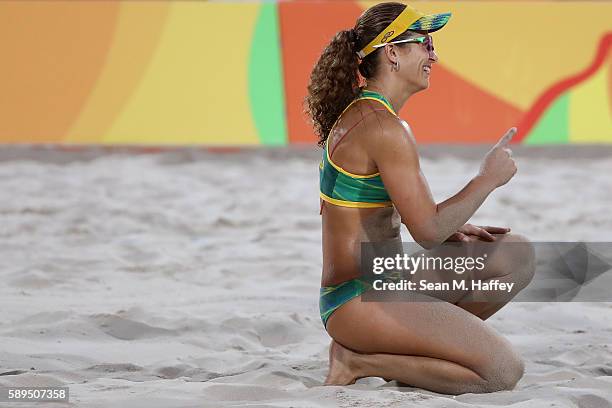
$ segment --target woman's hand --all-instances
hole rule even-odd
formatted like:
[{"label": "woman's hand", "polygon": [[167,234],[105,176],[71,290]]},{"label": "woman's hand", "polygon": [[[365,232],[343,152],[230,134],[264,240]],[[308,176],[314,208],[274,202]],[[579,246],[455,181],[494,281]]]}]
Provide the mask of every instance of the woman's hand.
[{"label": "woman's hand", "polygon": [[[385,187],[394,205],[414,240],[425,249],[430,249],[444,242],[452,235],[464,228],[470,229],[456,238],[473,237],[471,231],[476,231],[468,226],[462,227],[470,219],[486,198],[504,178],[510,178],[516,170],[508,152],[503,150],[515,132],[514,127],[505,135],[486,157],[483,165],[482,176],[477,176],[456,194],[437,205],[435,201],[420,167],[416,141],[407,124],[388,112],[378,112],[364,120],[361,131],[374,136],[363,138],[363,146],[377,166]],[[507,231],[494,229],[490,232],[486,229],[476,234],[493,234]]]},{"label": "woman's hand", "polygon": [[446,242],[464,242],[485,241],[492,242],[497,239],[491,234],[505,234],[510,232],[510,228],[505,227],[485,226],[477,226],[470,224],[466,224],[447,239]]},{"label": "woman's hand", "polygon": [[506,133],[490,151],[486,155],[480,169],[479,176],[486,180],[495,188],[499,187],[507,183],[513,177],[517,170],[514,160],[512,158],[512,151],[507,147],[512,138],[516,133],[517,129],[513,127],[506,132]]}]

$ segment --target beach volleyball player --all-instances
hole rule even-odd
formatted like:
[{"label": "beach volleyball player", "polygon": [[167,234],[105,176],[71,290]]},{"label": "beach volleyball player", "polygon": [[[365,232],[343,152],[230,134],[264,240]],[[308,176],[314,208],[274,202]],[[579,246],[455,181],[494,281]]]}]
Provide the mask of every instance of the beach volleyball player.
[{"label": "beach volleyball player", "polygon": [[[442,393],[490,392],[513,388],[523,374],[523,362],[510,343],[484,323],[530,281],[534,272],[533,248],[526,239],[500,227],[478,227],[466,223],[492,191],[508,182],[517,171],[508,144],[517,129],[510,129],[484,157],[480,170],[457,194],[438,204],[434,202],[427,183],[420,169],[415,141],[408,124],[396,115],[410,96],[428,88],[438,57],[430,34],[442,28],[449,21],[450,13],[426,15],[404,4],[391,2],[374,5],[359,17],[354,28],[338,32],[324,50],[311,74],[306,105],[324,150],[320,168],[320,187],[323,239],[323,269],[320,305],[322,321],[333,340],[330,346],[330,368],[325,384],[349,385],[359,378],[375,376]],[[361,295],[372,288],[360,278],[359,254],[361,242],[400,241],[400,223],[405,224],[415,241],[433,255],[444,241],[490,241],[489,259],[478,277],[485,281],[493,278],[511,280],[517,287],[503,302],[473,302],[470,293],[449,292],[436,301],[361,302]],[[520,253],[506,251],[504,243],[524,243]]]}]

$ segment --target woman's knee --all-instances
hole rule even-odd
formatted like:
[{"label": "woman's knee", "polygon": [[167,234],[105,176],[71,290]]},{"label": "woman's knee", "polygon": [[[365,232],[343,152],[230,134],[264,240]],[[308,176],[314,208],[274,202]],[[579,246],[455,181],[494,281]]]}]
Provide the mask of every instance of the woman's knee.
[{"label": "woman's knee", "polygon": [[516,246],[516,250],[513,250],[514,254],[513,254],[516,258],[516,270],[514,273],[518,273],[517,280],[517,284],[523,289],[533,278],[535,273],[536,259],[534,244],[527,238],[518,234],[513,234],[512,239]]},{"label": "woman's knee", "polygon": [[506,367],[497,375],[490,378],[487,383],[489,392],[508,390],[514,389],[519,380],[524,376],[524,363],[519,358],[517,360]]},{"label": "woman's knee", "polygon": [[513,349],[509,349],[503,352],[497,354],[490,360],[487,367],[483,369],[481,375],[484,380],[483,392],[493,392],[513,389],[524,374],[524,363],[520,356]]},{"label": "woman's knee", "polygon": [[496,265],[503,270],[499,271],[501,276],[511,275],[513,280],[520,289],[524,288],[533,279],[535,271],[536,259],[534,245],[529,239],[522,235],[518,234],[505,234],[499,241],[499,247],[501,260]]}]

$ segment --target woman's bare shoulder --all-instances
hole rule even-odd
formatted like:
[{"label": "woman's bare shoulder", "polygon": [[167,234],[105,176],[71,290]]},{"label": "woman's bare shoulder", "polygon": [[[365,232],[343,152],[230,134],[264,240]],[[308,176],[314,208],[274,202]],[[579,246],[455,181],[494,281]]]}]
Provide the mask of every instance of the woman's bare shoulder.
[{"label": "woman's bare shoulder", "polygon": [[399,122],[397,116],[392,113],[379,102],[368,100],[361,100],[354,103],[351,107],[345,114],[345,126],[350,126],[354,124],[359,124],[360,132],[365,132],[369,134],[373,132],[380,131],[384,128],[391,127],[392,129],[395,125],[395,122]]},{"label": "woman's bare shoulder", "polygon": [[364,122],[361,131],[368,134],[367,142],[371,147],[393,144],[406,144],[413,145],[415,140],[410,127],[407,122],[385,109],[377,111],[364,118]]}]

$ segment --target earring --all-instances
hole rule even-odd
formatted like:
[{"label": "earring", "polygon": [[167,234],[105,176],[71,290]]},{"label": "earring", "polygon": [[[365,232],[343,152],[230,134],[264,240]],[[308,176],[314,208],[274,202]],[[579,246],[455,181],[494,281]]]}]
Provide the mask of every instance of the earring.
[{"label": "earring", "polygon": [[400,67],[400,65],[399,61],[396,61],[392,66],[392,71],[399,71]]}]

